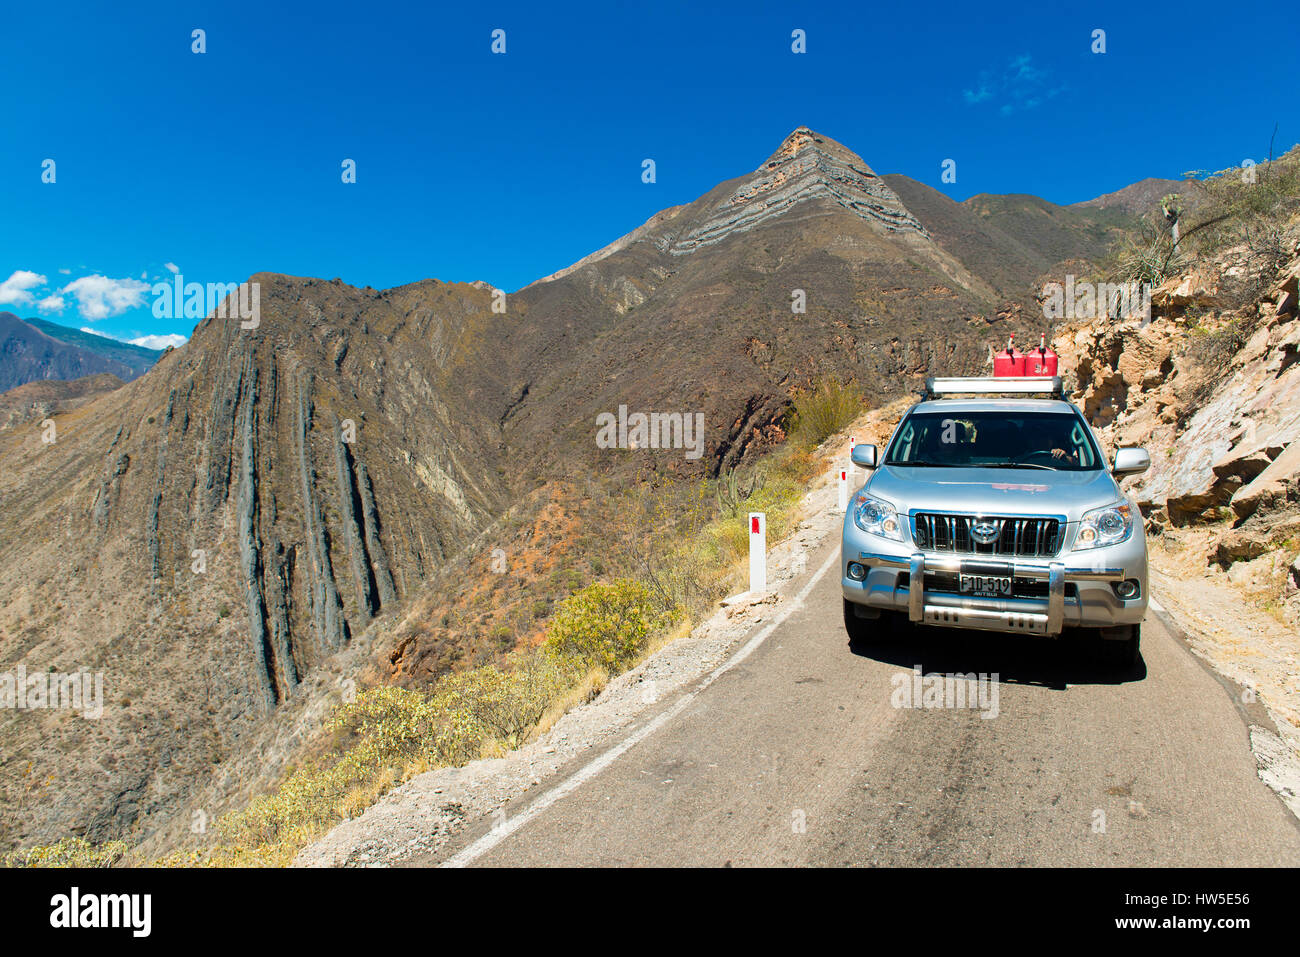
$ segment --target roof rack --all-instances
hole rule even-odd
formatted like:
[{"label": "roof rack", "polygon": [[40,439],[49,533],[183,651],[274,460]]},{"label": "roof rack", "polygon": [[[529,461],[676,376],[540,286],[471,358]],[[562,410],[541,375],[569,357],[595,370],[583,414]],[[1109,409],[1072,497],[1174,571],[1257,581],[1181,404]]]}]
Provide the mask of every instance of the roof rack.
[{"label": "roof rack", "polygon": [[960,395],[978,395],[983,396],[998,395],[1033,396],[1066,399],[1062,376],[1032,376],[1028,377],[927,377],[922,395],[923,400]]}]

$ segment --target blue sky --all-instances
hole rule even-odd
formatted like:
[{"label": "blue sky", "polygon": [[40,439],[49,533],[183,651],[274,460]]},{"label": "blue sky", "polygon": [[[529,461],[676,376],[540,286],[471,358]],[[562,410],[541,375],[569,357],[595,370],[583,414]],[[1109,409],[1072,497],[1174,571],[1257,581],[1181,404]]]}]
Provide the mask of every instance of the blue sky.
[{"label": "blue sky", "polygon": [[[982,192],[1029,192],[1059,203],[1077,202],[1141,179],[1264,159],[1275,122],[1279,151],[1300,140],[1295,77],[1296,17],[1262,5],[1093,3],[994,10],[987,4],[535,4],[322,3],[296,5],[256,3],[29,4],[6,11],[0,89],[6,119],[0,141],[0,308],[124,338],[189,333],[195,322],[154,318],[146,285],[178,269],[188,282],[236,282],[264,269],[384,288],[420,279],[483,280],[512,291],[597,249],[665,207],[693,200],[720,181],[754,170],[795,126],[807,125],[858,152],[878,172],[902,172],[960,199]],[[943,160],[956,160],[957,183],[940,182]],[[357,183],[340,181],[345,158],[357,161]],[[206,30],[206,54],[190,52],[195,28]],[[496,28],[506,30],[506,54],[489,50]],[[791,52],[794,29],[806,30],[806,54]],[[1106,30],[1106,53],[1091,52],[1093,30]],[[656,183],[641,182],[645,158],[655,159]],[[45,159],[55,160],[55,183],[41,183]]]}]

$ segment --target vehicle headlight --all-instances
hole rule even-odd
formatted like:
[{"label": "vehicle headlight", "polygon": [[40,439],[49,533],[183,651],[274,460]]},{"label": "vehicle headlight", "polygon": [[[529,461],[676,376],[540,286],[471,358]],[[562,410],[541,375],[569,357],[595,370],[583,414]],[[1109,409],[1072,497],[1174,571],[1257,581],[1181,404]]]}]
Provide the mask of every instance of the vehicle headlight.
[{"label": "vehicle headlight", "polygon": [[902,526],[895,508],[887,502],[859,493],[855,497],[851,507],[854,523],[863,531],[886,538],[898,541],[904,541]]},{"label": "vehicle headlight", "polygon": [[1082,517],[1072,550],[1081,550],[1118,544],[1124,542],[1131,536],[1134,526],[1134,509],[1128,502],[1120,502],[1115,504],[1087,511]]}]

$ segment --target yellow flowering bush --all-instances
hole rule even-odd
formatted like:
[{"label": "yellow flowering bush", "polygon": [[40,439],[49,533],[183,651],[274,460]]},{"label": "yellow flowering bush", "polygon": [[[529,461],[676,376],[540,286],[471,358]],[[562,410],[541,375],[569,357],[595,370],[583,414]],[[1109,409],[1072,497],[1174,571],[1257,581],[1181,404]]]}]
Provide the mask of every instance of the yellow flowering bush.
[{"label": "yellow flowering bush", "polygon": [[550,628],[545,647],[556,659],[575,672],[584,672],[594,667],[601,667],[613,675],[627,668],[643,649],[649,634],[669,621],[670,616],[662,612],[646,587],[629,579],[620,579],[611,583],[595,583],[573,594],[562,602]]},{"label": "yellow flowering bush", "polygon": [[13,852],[3,857],[2,864],[7,867],[62,867],[95,868],[112,867],[127,851],[127,845],[120,841],[112,841],[99,845],[94,845],[81,838],[65,838],[53,844],[34,847],[26,850]]},{"label": "yellow flowering bush", "polygon": [[517,747],[536,724],[551,701],[564,690],[569,677],[554,663],[534,654],[522,658],[509,671],[490,665],[445,677],[430,694],[385,685],[367,690],[337,707],[325,725],[343,748],[332,763],[319,762],[291,773],[275,793],[255,799],[246,809],[222,819],[218,825],[223,836],[237,845],[286,844],[299,847],[334,825],[361,812],[405,777],[407,770],[459,765],[479,757],[490,742],[505,748]]}]

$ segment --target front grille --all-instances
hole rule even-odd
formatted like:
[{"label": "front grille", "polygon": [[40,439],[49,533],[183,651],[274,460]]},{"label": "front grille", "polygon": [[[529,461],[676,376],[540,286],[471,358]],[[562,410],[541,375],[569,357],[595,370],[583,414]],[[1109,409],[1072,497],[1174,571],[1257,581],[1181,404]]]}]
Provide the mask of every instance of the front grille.
[{"label": "front grille", "polygon": [[[1061,547],[1062,528],[1059,519],[1046,517],[1024,518],[922,513],[914,515],[914,535],[917,546],[923,550],[997,556],[1047,558],[1055,556]],[[986,522],[995,526],[996,537],[987,544],[981,544],[972,537],[972,527]]]}]

